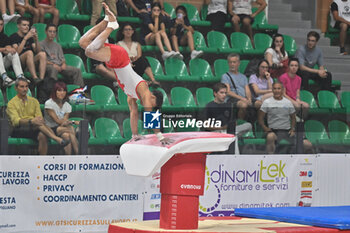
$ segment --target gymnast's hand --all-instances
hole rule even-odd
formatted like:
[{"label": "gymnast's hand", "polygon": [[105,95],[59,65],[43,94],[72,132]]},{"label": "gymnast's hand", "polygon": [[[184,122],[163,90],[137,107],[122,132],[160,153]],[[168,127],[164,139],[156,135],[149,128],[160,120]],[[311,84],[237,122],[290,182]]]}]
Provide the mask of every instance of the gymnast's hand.
[{"label": "gymnast's hand", "polygon": [[174,140],[166,137],[164,137],[164,138],[160,140],[160,141],[162,145],[162,146],[166,146],[169,145],[174,142]]},{"label": "gymnast's hand", "polygon": [[131,141],[137,141],[141,140],[145,138],[143,135],[140,135],[136,134],[138,135],[133,135]]}]

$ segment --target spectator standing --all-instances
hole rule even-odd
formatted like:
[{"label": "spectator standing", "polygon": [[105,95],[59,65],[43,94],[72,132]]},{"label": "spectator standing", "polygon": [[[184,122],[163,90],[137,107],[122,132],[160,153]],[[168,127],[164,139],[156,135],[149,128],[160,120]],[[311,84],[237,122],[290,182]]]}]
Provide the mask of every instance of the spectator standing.
[{"label": "spectator standing", "polygon": [[340,50],[340,55],[346,55],[348,54],[345,49],[345,44],[347,36],[347,32],[350,24],[350,16],[349,12],[350,6],[350,1],[348,0],[333,0],[333,2],[330,7],[331,7],[331,25],[335,28],[340,30],[339,34]]},{"label": "spectator standing", "polygon": [[[324,62],[322,50],[316,46],[317,43],[320,38],[320,34],[314,31],[310,31],[307,35],[307,41],[306,45],[299,47],[296,52],[296,56],[299,60],[300,67],[298,75],[302,77],[302,87],[307,90],[309,89],[309,79],[313,80],[320,85],[322,90],[332,90],[331,85],[332,81],[332,77],[331,73],[326,70],[324,66]],[[315,65],[318,65],[319,69],[314,69]]]},{"label": "spectator standing", "polygon": [[218,31],[224,33],[225,30],[224,27],[227,20],[227,0],[204,0],[204,4],[208,6],[208,10],[206,20],[210,21],[211,23],[211,30]]},{"label": "spectator standing", "polygon": [[284,40],[283,35],[279,34],[275,34],[273,37],[273,41],[271,47],[266,50],[264,55],[266,60],[267,60],[270,67],[270,73],[272,78],[277,78],[284,73],[287,72],[288,64],[288,54],[285,49]]},{"label": "spectator standing", "polygon": [[[21,17],[21,15],[17,14],[15,14],[15,0],[1,0],[0,3],[0,7],[2,18],[4,22],[4,24],[7,24],[9,22],[16,22],[17,19]],[[7,8],[10,14],[9,16],[7,13]]]},{"label": "spectator standing", "polygon": [[[29,19],[22,17],[17,20],[18,31],[10,36],[10,42],[13,48],[15,48],[20,57],[22,67],[27,67],[35,83],[37,84],[43,80],[45,76],[46,68],[46,54],[42,51],[38,40],[38,36],[35,28],[29,29],[30,23]],[[39,68],[39,77],[37,76],[36,69],[37,64]]]},{"label": "spectator standing", "polygon": [[33,18],[32,19],[33,24],[38,23],[40,18],[40,11],[38,8],[34,8],[30,3],[29,0],[15,0],[15,7],[16,11],[18,11],[21,16],[25,16],[23,15],[27,12],[31,14]]},{"label": "spectator standing", "polygon": [[[163,60],[164,60],[170,57],[175,57],[180,58],[180,54],[173,51],[165,29],[165,25],[160,16],[161,6],[158,2],[152,4],[151,10],[151,14],[147,14],[144,19],[141,25],[141,44],[151,45],[156,44],[161,52]],[[163,46],[162,39],[164,43],[168,51],[165,51]]]},{"label": "spectator standing", "polygon": [[40,42],[40,46],[43,52],[45,52],[47,60],[47,66],[46,71],[47,77],[52,79],[57,80],[58,73],[62,74],[66,78],[68,78],[67,82],[84,87],[84,82],[82,76],[81,70],[79,68],[70,66],[67,65],[64,57],[63,50],[60,44],[56,43],[54,40],[56,37],[57,32],[57,28],[55,24],[48,24],[45,29],[46,37],[43,41]]},{"label": "spectator standing", "polygon": [[296,75],[299,67],[299,63],[297,58],[290,58],[289,63],[288,72],[283,74],[279,77],[279,81],[283,84],[284,88],[284,97],[285,97],[290,101],[291,101],[293,105],[298,111],[302,108],[304,117],[306,118],[309,107],[309,104],[305,102],[300,100],[300,89],[302,80],[300,76]]},{"label": "spectator standing", "polygon": [[66,141],[71,142],[64,147],[65,153],[67,155],[71,155],[73,150],[75,154],[78,154],[78,143],[77,139],[75,135],[75,131],[72,125],[76,123],[75,121],[70,121],[69,116],[72,110],[71,106],[68,102],[67,88],[65,83],[61,82],[57,82],[52,90],[51,94],[51,98],[45,102],[45,115],[44,113],[45,124],[53,130],[57,136],[62,137]]},{"label": "spectator standing", "polygon": [[239,54],[233,54],[229,54],[227,58],[229,67],[229,72],[225,73],[221,78],[221,82],[225,84],[227,88],[227,95],[226,100],[231,102],[235,105],[233,106],[238,108],[238,119],[245,119],[246,112],[248,107],[252,105],[251,93],[248,84],[247,77],[239,72],[240,58]]},{"label": "spectator standing", "polygon": [[15,88],[18,94],[10,100],[7,107],[6,112],[10,121],[12,127],[12,131],[11,136],[14,137],[27,138],[31,138],[38,141],[38,151],[40,155],[46,155],[48,150],[48,144],[47,137],[48,137],[54,140],[60,145],[64,147],[71,143],[55,135],[51,128],[46,125],[41,112],[39,102],[34,98],[27,95],[28,89],[28,79],[18,78],[15,84]]},{"label": "spectator standing", "polygon": [[229,13],[231,17],[231,21],[233,25],[235,32],[239,32],[241,30],[240,28],[240,24],[242,24],[242,31],[248,35],[254,47],[253,33],[252,26],[252,25],[256,16],[266,8],[267,4],[264,0],[257,0],[255,1],[258,5],[259,3],[259,8],[253,14],[252,9],[252,4],[254,0],[228,0],[228,13]]},{"label": "spectator standing", "polygon": [[52,23],[58,26],[59,20],[59,11],[56,7],[56,0],[35,0],[35,8],[39,9],[40,13],[40,17],[39,21],[42,23],[44,23],[44,18],[46,13],[47,13],[51,14],[53,18]]},{"label": "spectator standing", "polygon": [[[136,37],[134,30],[134,29],[131,24],[127,23],[127,24],[122,25],[119,31],[118,30],[117,40],[117,44],[124,48],[127,52],[131,61],[132,67],[137,74],[142,77],[145,72],[150,79],[151,79],[151,83],[158,84],[159,86],[159,84],[155,79],[152,70],[148,61],[142,54],[141,44],[137,42]],[[115,79],[114,76],[113,79]]]},{"label": "spectator standing", "polygon": [[12,66],[13,69],[17,78],[21,77],[24,78],[20,60],[17,51],[13,48],[12,47],[8,37],[3,31],[4,26],[4,22],[0,17],[0,73],[2,80],[4,86],[9,86],[14,85],[15,81],[8,77],[8,76],[5,69],[11,66]]},{"label": "spectator standing", "polygon": [[[254,105],[256,109],[259,109],[263,101],[268,98],[272,96],[272,88],[273,80],[270,75],[268,71],[269,65],[268,67],[268,62],[265,60],[263,60],[258,63],[258,68],[257,73],[250,76],[249,81],[249,85],[251,85],[252,91],[252,93],[253,91],[255,96],[255,100]],[[252,94],[253,97],[253,93]]]},{"label": "spectator standing", "polygon": [[[278,82],[274,83],[272,88],[273,96],[267,99],[263,102],[258,114],[258,121],[261,126],[266,134],[266,149],[268,154],[274,154],[276,146],[275,143],[279,143],[283,139],[287,140],[292,146],[294,150],[296,143],[295,131],[296,121],[295,110],[292,103],[287,99],[283,97],[284,89],[282,84]],[[312,153],[312,144],[308,140],[304,139],[303,141],[304,147],[306,153]],[[266,114],[267,116],[267,122],[268,126],[266,126],[264,119]]]},{"label": "spectator standing", "polygon": [[97,20],[100,18],[102,9],[102,2],[104,2],[108,5],[110,9],[113,13],[113,14],[117,15],[117,7],[116,9],[117,0],[93,0],[91,1],[92,5],[92,13],[90,21],[90,25],[96,25]]},{"label": "spectator standing", "polygon": [[185,7],[181,5],[180,5],[176,7],[176,18],[172,20],[170,32],[171,32],[171,38],[174,49],[180,59],[183,59],[183,55],[179,52],[179,45],[182,46],[188,45],[189,48],[191,53],[191,59],[194,59],[201,56],[203,53],[203,51],[198,51],[194,49],[194,43],[193,36],[194,30],[189,21],[187,15],[187,11]]}]

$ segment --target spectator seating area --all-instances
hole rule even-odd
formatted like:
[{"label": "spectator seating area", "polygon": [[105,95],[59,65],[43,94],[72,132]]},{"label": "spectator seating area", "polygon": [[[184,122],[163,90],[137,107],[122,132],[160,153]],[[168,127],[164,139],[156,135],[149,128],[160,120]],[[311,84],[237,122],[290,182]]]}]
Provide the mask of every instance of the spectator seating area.
[{"label": "spectator seating area", "polygon": [[[241,57],[240,72],[244,72],[250,60],[256,57],[263,58],[264,51],[271,46],[272,40],[271,35],[278,31],[278,26],[268,24],[265,13],[261,12],[254,21],[254,49],[247,35],[239,32],[230,32],[226,34],[214,31],[209,31],[210,22],[205,20],[207,9],[203,6],[200,13],[192,4],[184,3],[188,13],[190,21],[195,30],[194,37],[195,49],[204,51],[204,57],[186,61],[186,54],[184,61],[172,58],[162,61],[158,47],[154,46],[142,46],[142,50],[150,64],[156,80],[162,83],[159,89],[164,95],[162,113],[189,113],[195,116],[199,115],[207,103],[213,100],[213,92],[211,88],[213,84],[220,81],[222,74],[228,71],[226,56],[230,53],[239,53]],[[95,105],[73,105],[73,112],[71,116],[73,120],[88,119],[90,136],[88,142],[90,147],[109,146],[116,148],[131,138],[130,123],[127,102],[127,97],[121,89],[114,91],[107,80],[92,72],[91,61],[79,47],[78,40],[90,28],[89,21],[91,13],[91,5],[90,0],[83,0],[80,14],[76,2],[72,0],[60,0],[56,3],[60,13],[60,24],[58,28],[57,41],[64,48],[66,63],[81,69],[84,80],[88,85],[91,99],[95,101]],[[322,145],[335,145],[350,146],[350,135],[347,117],[350,113],[350,92],[342,92],[339,99],[335,93],[321,90],[317,94],[305,90],[301,92],[301,99],[310,105],[309,117],[305,122],[305,136],[322,151]],[[245,134],[240,141],[241,146],[254,145],[261,146],[265,145],[264,133],[256,121],[252,121],[253,130]],[[0,89],[0,105],[2,116],[8,101],[16,94],[14,88]],[[289,56],[293,56],[297,48],[295,41],[292,37],[284,35],[284,43]],[[21,138],[8,138],[9,145],[36,145],[32,140]],[[166,132],[197,131],[202,130],[197,128],[176,128],[171,127],[162,129]],[[140,21],[138,17],[118,17],[119,22],[130,22],[139,27]],[[39,23],[34,25],[38,31],[39,41],[45,38],[45,24]],[[5,25],[5,34],[10,35],[18,30],[15,23],[9,23]],[[175,16],[174,6],[166,2],[165,9],[171,16]],[[139,119],[139,134],[147,134],[152,132],[143,129],[143,123]],[[340,81],[333,79],[332,86],[339,90],[341,85]],[[36,88],[32,87],[28,94],[36,96]],[[180,52],[189,53],[188,47],[181,47]],[[68,90],[73,90],[78,86],[68,85]],[[112,39],[116,37],[117,29],[111,34]],[[226,23],[226,29],[232,28],[230,23]],[[13,72],[9,72],[10,77],[14,78]],[[30,77],[30,73],[26,72],[25,76]],[[326,152],[330,149],[324,146]],[[99,153],[98,149],[92,153]],[[145,74],[144,79],[149,79]],[[309,84],[315,84],[311,80]],[[139,105],[139,111],[143,107]]]}]

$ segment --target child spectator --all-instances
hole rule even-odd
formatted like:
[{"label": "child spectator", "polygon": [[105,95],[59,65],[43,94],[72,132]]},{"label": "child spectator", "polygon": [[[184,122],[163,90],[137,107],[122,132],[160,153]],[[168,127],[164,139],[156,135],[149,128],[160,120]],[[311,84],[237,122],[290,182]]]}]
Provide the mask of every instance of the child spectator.
[{"label": "child spectator", "polygon": [[288,54],[285,49],[284,40],[283,36],[280,34],[275,34],[273,37],[273,41],[271,47],[266,50],[265,53],[265,59],[267,60],[270,67],[270,73],[272,78],[277,78],[284,73],[287,72],[288,64]]}]

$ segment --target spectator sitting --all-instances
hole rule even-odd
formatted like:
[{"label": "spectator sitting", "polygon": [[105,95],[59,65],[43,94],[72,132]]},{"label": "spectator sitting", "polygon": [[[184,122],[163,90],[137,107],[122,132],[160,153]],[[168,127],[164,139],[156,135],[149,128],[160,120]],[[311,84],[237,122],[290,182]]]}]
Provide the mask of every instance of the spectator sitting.
[{"label": "spectator sitting", "polygon": [[211,30],[218,31],[224,33],[225,29],[224,27],[227,20],[227,0],[204,0],[204,4],[208,5],[208,8],[206,20],[207,20],[211,22]]},{"label": "spectator sitting", "polygon": [[141,44],[137,42],[135,32],[134,34],[134,29],[131,24],[127,23],[127,24],[122,25],[118,32],[117,39],[117,44],[124,48],[127,51],[131,61],[132,66],[134,70],[138,75],[142,77],[145,72],[149,78],[150,78],[152,83],[159,85],[159,82],[156,81],[153,74],[152,70],[148,61],[142,54]]},{"label": "spectator sitting", "polygon": [[[332,77],[331,73],[326,70],[324,66],[323,54],[321,49],[316,46],[317,43],[320,38],[320,34],[314,31],[310,31],[307,35],[307,44],[298,48],[296,52],[296,56],[299,60],[300,67],[298,75],[302,77],[302,87],[307,90],[309,89],[309,85],[308,81],[311,79],[318,83],[321,87],[322,90],[332,90],[331,85],[332,81]],[[315,69],[314,66],[317,64],[319,67],[319,69]]]},{"label": "spectator sitting", "polygon": [[3,83],[4,86],[9,86],[14,85],[15,81],[8,77],[8,76],[5,69],[12,65],[12,67],[14,71],[17,78],[21,77],[24,78],[20,60],[18,54],[15,49],[11,47],[11,44],[8,37],[3,31],[4,26],[4,22],[0,17],[0,73]]},{"label": "spectator sitting", "polygon": [[[180,53],[177,53],[172,50],[171,45],[165,30],[165,25],[160,16],[160,4],[156,2],[152,4],[151,13],[147,15],[142,23],[141,28],[141,44],[151,45],[156,44],[159,48],[162,55],[163,60],[164,60],[170,57],[175,57],[180,58]],[[162,39],[164,43],[168,51],[165,51],[163,47]]]},{"label": "spectator sitting", "polygon": [[248,83],[246,76],[240,73],[239,72],[240,58],[239,54],[229,54],[227,58],[229,67],[229,72],[225,73],[221,78],[221,82],[225,84],[227,88],[227,93],[228,97],[226,97],[226,100],[231,102],[235,105],[233,106],[238,108],[238,119],[244,120],[246,113],[248,107],[252,105],[251,93],[249,88]]},{"label": "spectator sitting", "polygon": [[97,21],[100,17],[102,9],[102,2],[105,2],[109,7],[112,12],[116,15],[117,15],[117,7],[116,9],[117,0],[93,0],[92,2],[91,0],[92,8],[92,13],[90,21],[90,25],[96,25]]},{"label": "spectator sitting", "polygon": [[350,14],[349,16],[350,1],[346,0],[338,1],[340,0],[333,0],[333,2],[331,5],[331,25],[335,28],[340,30],[339,35],[340,55],[346,55],[348,54],[345,49],[345,44],[347,36],[347,32],[350,24]]},{"label": "spectator sitting", "polygon": [[29,0],[15,0],[15,7],[16,11],[18,11],[21,16],[25,16],[23,15],[27,12],[31,14],[33,18],[32,20],[33,24],[38,23],[40,18],[40,13],[39,9],[33,7],[29,2]]},{"label": "spectator sitting", "polygon": [[187,11],[185,7],[181,5],[180,5],[176,7],[176,13],[177,17],[176,18],[172,20],[172,26],[170,31],[172,36],[171,35],[172,42],[175,52],[179,54],[179,58],[183,60],[183,56],[179,51],[179,45],[182,46],[188,45],[189,48],[191,53],[191,59],[194,59],[201,56],[203,53],[203,51],[198,51],[194,49],[194,43],[193,36],[194,30],[189,21],[187,15]]},{"label": "spectator sitting", "polygon": [[256,16],[265,9],[267,5],[265,1],[266,0],[256,0],[256,3],[260,5],[256,12],[252,13],[252,4],[253,0],[228,0],[228,12],[231,16],[231,21],[233,25],[235,33],[236,32],[240,32],[240,22],[242,25],[242,31],[246,33],[249,37],[251,41],[253,46],[254,46],[253,34],[252,25]]},{"label": "spectator sitting", "polygon": [[[213,86],[214,101],[208,103],[205,108],[205,113],[206,119],[212,118],[221,122],[221,127],[207,128],[208,130],[223,133],[227,133],[228,124],[230,123],[230,120],[234,120],[232,115],[233,111],[231,104],[225,101],[227,94],[227,86],[223,83],[218,83]],[[236,136],[242,135],[252,129],[252,125],[249,123],[244,123],[240,125],[236,125],[236,129],[235,132]]]},{"label": "spectator sitting", "polygon": [[[21,15],[17,14],[15,14],[15,0],[1,0],[0,3],[0,7],[2,18],[4,22],[4,24],[7,24],[9,22],[16,22],[17,19],[21,17]],[[7,13],[7,8],[8,6],[8,10],[10,14],[9,16]],[[7,7],[6,8],[6,4],[7,2]]]},{"label": "spectator sitting", "polygon": [[254,104],[255,108],[259,109],[263,101],[268,98],[272,96],[272,89],[273,79],[270,77],[270,73],[268,71],[269,65],[268,67],[268,62],[265,60],[261,60],[258,64],[258,69],[257,74],[254,74],[250,76],[249,80],[249,84],[252,88],[256,97]]},{"label": "spectator sitting", "polygon": [[300,100],[301,77],[297,75],[297,72],[299,67],[299,63],[297,58],[291,58],[289,61],[288,68],[288,72],[283,74],[279,77],[279,81],[283,84],[284,88],[284,95],[288,100],[292,102],[293,106],[299,111],[302,107],[304,118],[308,117],[307,116],[307,113],[309,108],[309,104],[305,102]]},{"label": "spectator sitting", "polygon": [[[20,17],[17,22],[18,31],[10,36],[10,41],[13,48],[15,48],[20,57],[22,67],[28,68],[31,75],[34,80],[35,84],[37,84],[43,80],[45,76],[46,68],[46,57],[45,53],[41,51],[40,45],[38,40],[38,36],[35,27],[29,30],[30,22],[28,18]],[[37,76],[36,69],[36,65],[40,66],[39,67],[39,77]]]},{"label": "spectator sitting", "polygon": [[41,23],[44,23],[45,14],[48,13],[52,14],[53,20],[52,18],[52,23],[56,25],[57,26],[59,22],[59,11],[56,7],[56,0],[35,0],[35,8],[39,9],[40,13],[40,19],[39,19]]},{"label": "spectator sitting", "polygon": [[284,73],[287,72],[288,64],[288,54],[285,49],[284,40],[283,36],[280,34],[275,34],[273,37],[273,42],[270,48],[268,48],[265,52],[265,59],[267,60],[270,67],[270,73],[272,78],[277,78]]},{"label": "spectator sitting", "polygon": [[18,94],[10,100],[7,107],[6,112],[10,121],[11,125],[13,129],[11,135],[12,137],[31,138],[38,141],[38,151],[40,155],[46,155],[48,150],[48,144],[47,137],[48,137],[54,140],[60,145],[64,147],[71,143],[55,135],[51,128],[46,125],[42,116],[39,103],[36,99],[27,95],[28,89],[28,80],[21,78],[16,79],[15,88]]},{"label": "spectator sitting", "polygon": [[[258,121],[261,126],[266,134],[266,149],[268,154],[273,154],[276,148],[275,143],[279,143],[283,139],[287,140],[294,148],[296,144],[295,130],[296,122],[295,110],[292,103],[287,99],[283,97],[284,90],[282,83],[277,82],[273,84],[272,90],[273,96],[267,99],[263,102],[258,114]],[[303,139],[304,149],[306,153],[312,153],[312,145],[307,139]],[[267,113],[267,122],[268,126],[265,125],[264,117]]]},{"label": "spectator sitting", "polygon": [[[141,22],[146,22],[149,14],[151,14],[151,7],[154,3],[153,0],[126,0],[127,4],[133,9],[134,13],[134,15],[140,18]],[[160,16],[161,20],[165,25],[166,28],[169,28],[170,21],[170,17],[168,13],[164,11],[164,1],[162,0],[158,0],[154,2],[158,3],[161,10],[160,12]]]},{"label": "spectator sitting", "polygon": [[77,139],[75,135],[75,131],[72,124],[75,124],[75,121],[69,121],[69,114],[71,113],[72,109],[71,105],[68,102],[67,88],[65,83],[61,82],[57,82],[54,87],[51,93],[51,98],[45,102],[45,115],[44,113],[45,124],[49,127],[55,132],[57,136],[62,137],[66,141],[71,142],[64,147],[65,153],[67,155],[71,155],[73,150],[75,154],[78,154],[78,143]]},{"label": "spectator sitting", "polygon": [[57,80],[58,73],[62,74],[64,77],[69,79],[67,83],[72,83],[81,87],[85,85],[82,76],[81,70],[78,68],[66,65],[66,63],[61,45],[53,41],[56,38],[57,28],[55,24],[48,24],[45,29],[46,34],[46,38],[40,42],[40,46],[42,50],[46,53],[47,63],[46,73],[48,78],[53,78],[51,79]]}]

